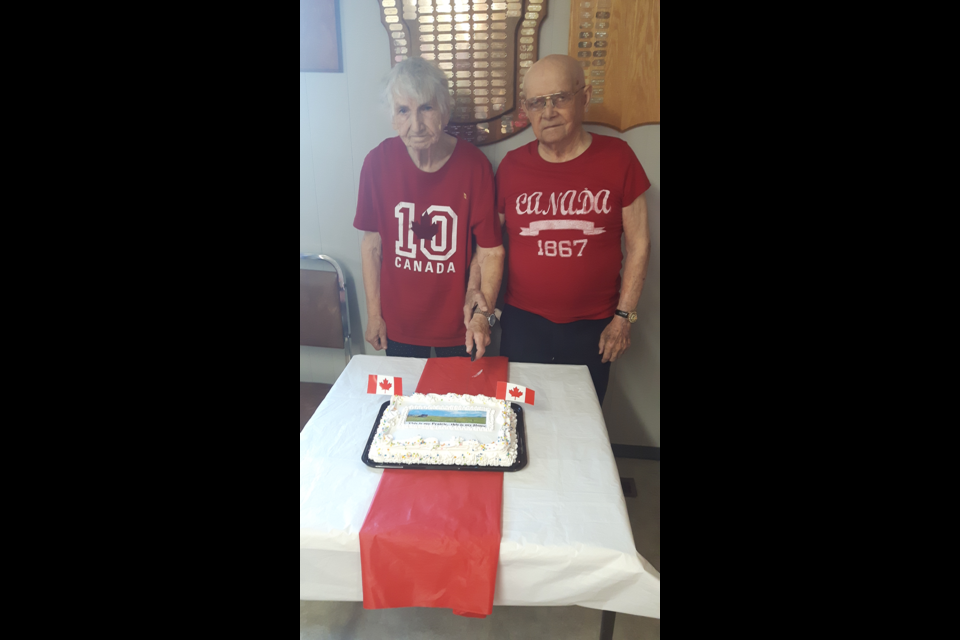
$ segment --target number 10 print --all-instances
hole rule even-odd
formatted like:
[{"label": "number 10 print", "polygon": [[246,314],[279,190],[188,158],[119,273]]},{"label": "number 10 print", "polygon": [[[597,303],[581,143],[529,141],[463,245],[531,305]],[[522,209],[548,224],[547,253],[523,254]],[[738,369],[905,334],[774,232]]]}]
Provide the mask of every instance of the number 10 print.
[{"label": "number 10 print", "polygon": [[[419,247],[426,258],[435,261],[449,260],[457,251],[457,237],[458,215],[448,206],[430,206],[420,217],[423,225],[437,225],[438,229],[430,239],[420,239]],[[397,255],[412,258],[417,258],[417,240],[414,233],[415,213],[415,203],[401,202],[395,208],[395,216],[398,220],[399,230],[395,249]]]}]

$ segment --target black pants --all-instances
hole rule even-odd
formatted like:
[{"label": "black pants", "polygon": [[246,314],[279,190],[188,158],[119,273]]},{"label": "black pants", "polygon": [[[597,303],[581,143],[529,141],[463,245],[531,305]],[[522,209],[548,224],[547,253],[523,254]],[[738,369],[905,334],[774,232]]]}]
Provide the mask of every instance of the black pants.
[{"label": "black pants", "polygon": [[521,362],[551,364],[571,364],[586,365],[589,369],[598,398],[602,405],[609,379],[610,362],[602,363],[602,356],[599,352],[600,336],[613,317],[599,320],[585,320],[562,324],[556,324],[538,315],[507,305],[503,311],[501,319],[502,332],[499,352],[513,362]]},{"label": "black pants", "polygon": [[[428,358],[430,357],[431,346],[426,346],[412,345],[393,341],[388,339],[386,355],[394,357],[405,357]],[[435,347],[437,356],[441,358],[446,357],[469,357],[465,345],[460,345],[453,347]]]}]

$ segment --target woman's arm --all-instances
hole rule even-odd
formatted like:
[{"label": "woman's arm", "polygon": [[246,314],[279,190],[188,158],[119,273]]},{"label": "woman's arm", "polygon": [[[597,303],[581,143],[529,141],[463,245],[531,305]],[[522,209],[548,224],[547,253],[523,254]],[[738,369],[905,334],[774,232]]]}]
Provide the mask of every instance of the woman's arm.
[{"label": "woman's arm", "polygon": [[367,309],[367,327],[364,335],[366,340],[378,351],[387,348],[387,333],[385,323],[382,317],[380,297],[380,274],[382,258],[381,236],[376,232],[365,232],[361,244],[362,270]]}]

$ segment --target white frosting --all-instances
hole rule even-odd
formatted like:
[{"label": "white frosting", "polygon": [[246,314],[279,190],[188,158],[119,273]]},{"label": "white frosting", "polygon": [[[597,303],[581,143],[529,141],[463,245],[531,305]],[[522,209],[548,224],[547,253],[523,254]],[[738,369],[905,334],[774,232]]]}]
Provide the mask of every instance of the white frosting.
[{"label": "white frosting", "polygon": [[[395,395],[384,413],[370,446],[368,457],[375,462],[384,463],[474,466],[511,466],[516,462],[517,450],[516,416],[508,402],[479,395],[439,394],[415,394],[409,397]],[[476,411],[487,412],[486,425],[460,424],[429,425],[425,424],[406,424],[408,413],[419,409]],[[439,437],[424,437],[435,434]]]}]

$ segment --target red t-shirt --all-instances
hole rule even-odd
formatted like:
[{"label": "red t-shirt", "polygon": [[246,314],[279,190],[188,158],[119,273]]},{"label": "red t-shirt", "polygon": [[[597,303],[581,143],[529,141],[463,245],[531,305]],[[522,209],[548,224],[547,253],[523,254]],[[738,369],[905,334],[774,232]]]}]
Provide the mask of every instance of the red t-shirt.
[{"label": "red t-shirt", "polygon": [[622,209],[631,204],[650,187],[650,183],[636,156],[627,143],[617,138],[592,134],[592,144],[578,157],[565,163],[549,163],[540,157],[536,141],[508,153],[499,166],[497,176],[497,210],[505,215],[505,224],[509,239],[508,257],[509,269],[506,303],[541,316],[555,323],[567,323],[579,320],[608,318],[613,315],[619,300],[621,263]]},{"label": "red t-shirt", "polygon": [[492,169],[485,155],[469,143],[458,140],[452,156],[436,173],[423,172],[414,165],[402,140],[397,137],[386,140],[368,154],[362,168],[355,225],[357,229],[380,233],[382,253],[380,292],[382,312],[389,339],[407,344],[447,347],[464,344],[463,306],[474,237],[480,247],[491,248],[503,244],[499,217],[494,209],[494,186]]}]

